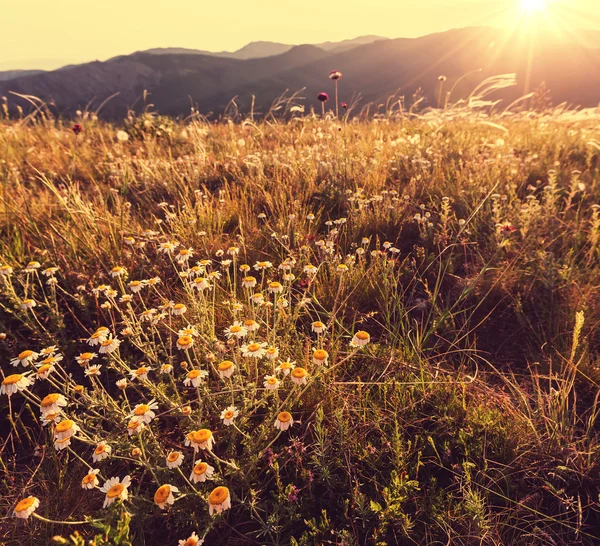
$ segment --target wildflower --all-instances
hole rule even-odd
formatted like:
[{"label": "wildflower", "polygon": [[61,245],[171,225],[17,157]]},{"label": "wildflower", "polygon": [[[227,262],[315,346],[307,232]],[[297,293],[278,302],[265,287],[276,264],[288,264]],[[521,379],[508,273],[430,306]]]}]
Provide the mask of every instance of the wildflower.
[{"label": "wildflower", "polygon": [[201,461],[197,461],[190,475],[190,479],[193,483],[204,482],[208,479],[210,479],[214,473],[215,469],[207,463]]},{"label": "wildflower", "polygon": [[0,266],[0,276],[4,276],[5,277],[10,275],[13,273],[13,269],[11,266],[7,265],[4,265]]},{"label": "wildflower", "polygon": [[199,334],[196,328],[190,325],[187,326],[187,327],[178,331],[178,336],[185,336],[183,335],[190,336],[198,336]]},{"label": "wildflower", "polygon": [[260,262],[256,262],[254,266],[253,266],[255,270],[260,271],[264,271],[265,270],[273,267],[273,264],[269,261],[258,261]]},{"label": "wildflower", "polygon": [[190,432],[187,436],[184,444],[193,447],[195,453],[200,449],[205,449],[212,450],[213,443],[214,441],[214,437],[211,431],[207,429],[199,429],[199,430]]},{"label": "wildflower", "polygon": [[334,70],[330,72],[329,77],[330,79],[335,81],[341,79],[342,77],[342,73],[338,70]]},{"label": "wildflower", "polygon": [[273,294],[281,293],[283,290],[283,285],[280,283],[276,281],[272,281],[268,283],[268,289],[270,293],[275,293]]},{"label": "wildflower", "polygon": [[193,255],[193,249],[189,248],[187,249],[182,249],[180,250],[176,259],[179,264],[182,265],[188,262],[189,260]]},{"label": "wildflower", "polygon": [[346,102],[342,102],[341,105],[341,106],[345,111],[348,107],[348,104]]},{"label": "wildflower", "polygon": [[0,394],[5,394],[9,397],[17,392],[26,390],[30,386],[34,383],[28,375],[32,372],[27,372],[24,374],[15,374],[9,375],[3,379],[2,383],[0,386]]},{"label": "wildflower", "polygon": [[77,123],[71,127],[72,132],[76,135],[78,135],[82,132],[83,128],[81,124]]},{"label": "wildflower", "polygon": [[40,501],[36,497],[30,496],[26,498],[21,500],[16,506],[14,512],[14,516],[22,519],[26,519],[39,507]]},{"label": "wildflower", "polygon": [[125,142],[129,140],[129,137],[128,133],[122,130],[118,130],[120,131],[117,131],[116,136],[117,140],[121,142]]},{"label": "wildflower", "polygon": [[100,343],[99,353],[104,354],[109,354],[117,350],[121,342],[118,338],[114,337],[109,337]]},{"label": "wildflower", "polygon": [[183,335],[178,338],[177,343],[177,347],[181,350],[189,350],[193,345],[194,341],[192,337],[192,336],[187,335]]},{"label": "wildflower", "polygon": [[175,500],[173,494],[179,492],[178,488],[169,484],[166,484],[159,487],[156,491],[154,495],[154,503],[160,508],[164,510],[168,505],[172,505]]},{"label": "wildflower", "polygon": [[109,457],[112,452],[112,447],[105,442],[106,441],[101,441],[96,447],[94,451],[92,456],[93,462],[99,462]]},{"label": "wildflower", "polygon": [[53,372],[55,368],[52,364],[40,364],[36,372],[37,376],[37,378],[44,380],[48,378],[49,374]]},{"label": "wildflower", "polygon": [[129,422],[127,426],[128,436],[132,436],[132,435],[141,433],[145,426],[145,422],[138,417],[132,417]]},{"label": "wildflower", "polygon": [[123,239],[124,243],[130,246],[131,246],[135,245],[136,241],[134,237],[132,236],[125,236]]},{"label": "wildflower", "polygon": [[291,372],[291,378],[294,383],[298,385],[305,385],[307,381],[308,377],[308,373],[305,368],[299,367],[295,367]]},{"label": "wildflower", "polygon": [[186,539],[179,540],[178,546],[200,546],[204,543],[204,539],[200,539],[197,534],[194,532]]},{"label": "wildflower", "polygon": [[192,408],[189,406],[185,406],[181,408],[181,411],[182,415],[186,416],[190,416],[192,413]]},{"label": "wildflower", "polygon": [[275,360],[279,355],[279,349],[275,347],[268,347],[266,350],[266,354],[265,356],[270,360]]},{"label": "wildflower", "polygon": [[194,289],[199,290],[197,291],[202,291],[210,288],[210,285],[208,279],[203,277],[196,277],[190,284],[190,286]]},{"label": "wildflower", "polygon": [[104,327],[100,327],[88,339],[87,342],[90,346],[94,346],[99,345],[105,341],[108,337],[110,333],[108,328]]},{"label": "wildflower", "polygon": [[68,404],[65,398],[62,394],[56,393],[52,393],[43,398],[40,404],[40,409],[43,416],[49,413],[54,413],[60,411],[60,408],[64,407]]},{"label": "wildflower", "polygon": [[112,268],[111,273],[111,277],[116,278],[120,277],[128,275],[127,274],[127,269],[121,266],[116,266]]},{"label": "wildflower", "polygon": [[162,364],[159,373],[162,374],[168,374],[172,373],[173,369],[173,366],[170,364]]},{"label": "wildflower", "polygon": [[280,364],[276,367],[276,371],[278,371],[282,372],[284,376],[285,376],[289,375],[291,370],[292,371],[295,367],[295,363],[294,362],[284,361],[280,361]]},{"label": "wildflower", "polygon": [[106,494],[105,500],[103,506],[104,509],[109,506],[118,499],[124,501],[128,499],[128,488],[131,484],[131,480],[128,474],[122,481],[117,477],[113,477],[106,481],[100,490]]},{"label": "wildflower", "polygon": [[244,357],[250,357],[257,358],[259,359],[265,356],[267,343],[266,342],[256,343],[258,342],[254,342],[244,345],[242,345],[240,349]]},{"label": "wildflower", "polygon": [[181,316],[187,312],[187,306],[181,303],[178,303],[173,306],[171,311],[173,315],[177,316]]},{"label": "wildflower", "polygon": [[166,461],[167,467],[171,469],[179,467],[182,464],[184,457],[182,453],[178,451],[174,451],[167,454]]},{"label": "wildflower", "polygon": [[250,289],[254,288],[257,284],[257,280],[255,277],[251,276],[247,276],[242,279],[242,286],[245,288]]},{"label": "wildflower", "polygon": [[141,380],[147,380],[149,371],[151,371],[151,368],[146,366],[142,366],[130,372],[130,376],[132,380],[138,379]]},{"label": "wildflower", "polygon": [[319,349],[314,351],[313,356],[313,363],[317,365],[326,365],[329,356],[327,352],[323,349]]},{"label": "wildflower", "polygon": [[276,376],[272,375],[267,375],[263,378],[265,379],[264,384],[263,382],[264,386],[267,390],[274,390],[278,389],[280,382],[278,378]]},{"label": "wildflower", "polygon": [[320,92],[317,97],[320,102],[324,103],[329,100],[329,95],[325,92]]},{"label": "wildflower", "polygon": [[346,264],[338,264],[337,269],[338,272],[347,272],[349,268],[348,267]]},{"label": "wildflower", "polygon": [[16,358],[10,361],[10,365],[16,366],[20,364],[26,366],[30,364],[38,358],[39,354],[33,351],[29,350],[25,350],[20,353]]},{"label": "wildflower", "polygon": [[[58,347],[54,345],[45,348],[40,351],[40,355],[42,356],[49,357],[54,356],[57,351],[58,351]],[[60,356],[59,360],[62,360],[62,356]]]},{"label": "wildflower", "polygon": [[311,264],[307,264],[303,269],[304,272],[309,275],[314,275],[317,273],[318,269],[317,267]]},{"label": "wildflower", "polygon": [[235,370],[235,364],[231,361],[226,360],[219,363],[218,368],[218,372],[221,379],[228,378],[232,376]]},{"label": "wildflower", "polygon": [[260,305],[264,303],[264,295],[261,293],[257,293],[250,296],[254,304]]},{"label": "wildflower", "polygon": [[99,481],[97,475],[99,473],[99,469],[92,469],[91,472],[84,476],[81,482],[82,488],[87,489],[93,489],[99,485]]},{"label": "wildflower", "polygon": [[210,494],[208,498],[209,510],[209,515],[213,516],[213,513],[219,514],[224,511],[231,507],[231,502],[230,493],[228,488],[223,486],[219,486],[214,489]]},{"label": "wildflower", "polygon": [[325,324],[319,321],[316,321],[312,323],[311,327],[312,331],[318,334],[319,334],[323,333],[326,329],[326,328]]},{"label": "wildflower", "polygon": [[85,376],[99,376],[102,365],[92,365],[88,367],[87,367],[85,371],[84,372]]},{"label": "wildflower", "polygon": [[354,347],[358,347],[363,346],[369,343],[370,339],[370,334],[365,331],[357,331],[353,337],[350,343],[350,345]]},{"label": "wildflower", "polygon": [[229,406],[228,408],[222,411],[220,417],[223,421],[223,424],[227,426],[232,425],[234,420],[239,414],[239,412],[235,406]]},{"label": "wildflower", "polygon": [[115,383],[116,387],[120,390],[124,390],[128,385],[128,382],[126,378],[124,378],[117,380]]},{"label": "wildflower", "polygon": [[128,283],[128,286],[132,293],[139,293],[142,289],[144,286],[144,281],[135,280]]},{"label": "wildflower", "polygon": [[167,242],[159,244],[158,252],[165,254],[169,254],[173,252],[179,245],[179,243],[172,241],[171,242]]},{"label": "wildflower", "polygon": [[293,425],[294,421],[290,413],[286,411],[281,411],[278,415],[275,421],[274,426],[278,429],[282,431],[286,431],[289,427]]},{"label": "wildflower", "polygon": [[141,422],[146,424],[150,423],[155,416],[154,410],[158,409],[158,405],[154,399],[153,399],[148,403],[137,404],[129,415],[140,420]]},{"label": "wildflower", "polygon": [[260,327],[259,323],[251,319],[248,319],[243,321],[243,325],[247,332],[254,332],[258,331]]},{"label": "wildflower", "polygon": [[244,337],[247,335],[248,331],[242,324],[241,322],[237,321],[234,324],[225,329],[224,332],[227,338],[230,339],[234,337],[239,339]]},{"label": "wildflower", "polygon": [[50,413],[41,416],[42,424],[44,426],[46,426],[50,424],[57,423],[59,422],[61,417],[60,412],[56,412],[54,413]]},{"label": "wildflower", "polygon": [[54,431],[55,436],[59,441],[65,438],[69,438],[73,436],[79,431],[80,431],[80,427],[73,421],[69,419],[64,419],[58,423]]},{"label": "wildflower", "polygon": [[21,302],[20,306],[21,310],[26,310],[31,309],[37,305],[37,303],[32,299],[25,299]]},{"label": "wildflower", "polygon": [[187,373],[187,377],[184,381],[184,385],[189,386],[190,384],[194,387],[198,387],[201,383],[204,378],[208,376],[208,372],[204,370],[192,369]]},{"label": "wildflower", "polygon": [[70,446],[71,440],[71,436],[68,436],[61,439],[55,439],[54,446],[57,451],[60,451]]}]

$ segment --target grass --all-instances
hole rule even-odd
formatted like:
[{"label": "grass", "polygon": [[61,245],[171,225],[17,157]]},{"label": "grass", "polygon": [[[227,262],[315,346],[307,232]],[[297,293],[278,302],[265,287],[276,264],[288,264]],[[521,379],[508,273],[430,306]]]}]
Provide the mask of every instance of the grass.
[{"label": "grass", "polygon": [[[456,106],[439,113],[388,112],[373,119],[305,116],[293,120],[210,124],[196,118],[180,122],[146,113],[113,126],[86,114],[77,136],[66,123],[41,115],[0,123],[1,236],[0,323],[3,380],[29,370],[33,385],[0,401],[5,420],[1,454],[0,541],[6,544],[183,544],[194,532],[208,544],[595,545],[600,529],[599,379],[598,356],[600,226],[599,129],[597,112],[491,114]],[[129,497],[103,509],[105,480],[130,476]],[[232,507],[210,516],[208,496],[216,486],[227,486]],[[102,325],[122,343],[105,354],[87,341]],[[40,403],[50,392],[64,396],[62,413],[42,419]],[[26,520],[12,517],[17,503],[28,495],[40,499],[39,508]],[[287,361],[309,372],[304,384],[295,384],[277,365]],[[213,432],[213,447],[188,445],[187,435],[204,428]],[[253,340],[275,349],[275,359],[243,356]],[[200,459],[215,469],[210,479],[192,484],[191,470]],[[154,417],[142,427],[131,414],[155,399]],[[242,320],[251,320],[246,338],[226,337],[225,329]],[[176,486],[173,505],[157,506],[158,486]],[[47,353],[15,367],[9,363],[24,350],[42,351]],[[81,480],[93,469],[99,469],[97,488],[83,490]],[[92,455],[102,440],[112,449],[109,457],[95,462]],[[235,363],[234,375],[222,378],[217,365],[225,360]],[[183,454],[182,466],[170,469],[165,458],[174,451]],[[192,327],[193,346],[178,348],[185,328]],[[221,413],[233,404],[240,413],[226,426]],[[285,411],[294,423],[285,431],[274,426]],[[81,366],[75,357],[91,350],[97,357]],[[60,430],[71,431],[80,428],[63,449]],[[369,334],[368,344],[356,346],[358,331]],[[327,351],[327,362],[315,360],[317,348]],[[265,376],[276,376],[276,389],[267,388]],[[148,366],[147,380],[134,372]]]}]

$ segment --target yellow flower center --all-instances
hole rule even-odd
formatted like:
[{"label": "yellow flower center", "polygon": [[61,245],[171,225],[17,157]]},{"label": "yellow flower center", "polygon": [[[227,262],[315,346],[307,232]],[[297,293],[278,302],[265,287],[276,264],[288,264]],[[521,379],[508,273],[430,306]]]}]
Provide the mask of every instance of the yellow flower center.
[{"label": "yellow flower center", "polygon": [[244,324],[245,327],[250,327],[254,325],[255,323],[255,321],[251,319],[247,319],[249,320],[245,320],[243,324]]},{"label": "yellow flower center", "polygon": [[53,393],[48,395],[41,401],[41,406],[43,407],[47,407],[51,406],[56,403],[59,399],[61,395],[57,393]]},{"label": "yellow flower center", "polygon": [[111,339],[107,339],[101,343],[101,346],[104,347],[110,346],[113,342],[113,340]]},{"label": "yellow flower center", "polygon": [[234,365],[232,361],[229,361],[225,360],[227,361],[222,361],[218,366],[219,371],[224,371],[228,370]]},{"label": "yellow flower center", "polygon": [[125,488],[123,484],[119,483],[111,487],[106,494],[108,498],[115,498],[121,495],[121,494]]},{"label": "yellow flower center", "polygon": [[316,328],[321,328],[325,325],[322,322],[318,321],[317,321],[313,323],[313,326]]},{"label": "yellow flower center", "polygon": [[230,332],[233,333],[239,333],[242,329],[243,328],[238,325],[235,325],[230,327]]},{"label": "yellow flower center", "polygon": [[202,371],[198,370],[195,369],[188,372],[188,378],[193,379],[194,379],[200,376],[201,372]]},{"label": "yellow flower center", "polygon": [[141,283],[141,281],[131,281],[130,284],[130,286],[136,287],[140,285]]},{"label": "yellow flower center", "polygon": [[56,427],[56,432],[62,433],[67,431],[71,429],[74,423],[72,420],[67,419],[60,422]]},{"label": "yellow flower center", "polygon": [[203,474],[207,471],[208,464],[204,462],[200,462],[195,466],[193,470],[194,474],[198,475],[198,476]]},{"label": "yellow flower center", "polygon": [[164,485],[160,487],[159,487],[155,493],[154,497],[154,501],[156,504],[160,504],[165,503],[169,496],[171,492],[171,488],[170,485]]},{"label": "yellow flower center", "polygon": [[307,374],[306,370],[303,368],[299,367],[292,369],[291,375],[296,378],[299,379],[304,378]]},{"label": "yellow flower center", "polygon": [[15,509],[16,512],[19,512],[27,510],[31,507],[32,507],[35,502],[36,498],[30,496],[20,501],[17,505]]},{"label": "yellow flower center", "polygon": [[185,335],[183,336],[181,336],[178,341],[178,344],[182,346],[186,346],[191,345],[192,341],[193,341],[191,336]]},{"label": "yellow flower center", "polygon": [[106,446],[103,444],[99,444],[96,448],[94,452],[97,455],[99,455],[105,452],[106,450]]},{"label": "yellow flower center", "polygon": [[185,308],[185,306],[186,305],[178,303],[180,304],[175,304],[173,308],[174,309],[178,310],[181,309]]},{"label": "yellow flower center", "polygon": [[150,409],[149,405],[145,404],[141,404],[136,407],[134,411],[134,415],[138,416],[142,416],[143,415],[150,410]]},{"label": "yellow flower center", "polygon": [[96,476],[95,474],[88,474],[82,479],[82,483],[85,484],[95,483]]},{"label": "yellow flower center", "polygon": [[45,373],[51,369],[53,367],[49,364],[45,364],[38,369],[37,372],[38,375],[41,375]]},{"label": "yellow flower center", "polygon": [[315,350],[313,357],[317,360],[324,360],[328,357],[328,353],[325,351],[320,349],[316,351]]},{"label": "yellow flower center", "polygon": [[226,419],[232,419],[234,416],[235,415],[233,411],[229,410],[225,412],[224,417]]},{"label": "yellow flower center", "polygon": [[355,334],[358,339],[363,340],[367,340],[371,337],[370,336],[367,332],[363,331],[359,331]]},{"label": "yellow flower center", "polygon": [[211,505],[219,505],[226,501],[229,496],[229,492],[228,488],[223,486],[219,486],[212,491],[209,496],[208,501]]},{"label": "yellow flower center", "polygon": [[285,370],[290,368],[291,367],[291,363],[289,362],[282,362],[280,365],[280,369]]},{"label": "yellow flower center", "polygon": [[260,345],[256,343],[253,343],[247,346],[249,347],[247,348],[249,352],[255,352],[259,350],[260,350]]},{"label": "yellow flower center", "polygon": [[58,440],[56,440],[56,443],[59,444],[68,443],[70,441],[70,437],[65,437],[65,438]]},{"label": "yellow flower center", "polygon": [[23,375],[21,374],[13,374],[8,376],[3,380],[2,384],[5,385],[11,385],[16,383],[22,379]]},{"label": "yellow flower center", "polygon": [[212,437],[212,433],[210,430],[206,429],[200,429],[200,430],[193,432],[191,436],[192,441],[196,443],[203,443],[208,441]]},{"label": "yellow flower center", "polygon": [[189,538],[184,542],[184,546],[196,546],[198,545],[198,541],[195,538],[191,537],[193,538]]},{"label": "yellow flower center", "polygon": [[275,377],[271,377],[267,379],[267,383],[270,385],[276,385],[277,383],[277,379]]},{"label": "yellow flower center", "polygon": [[146,374],[148,370],[146,367],[140,367],[142,368],[138,368],[135,373],[139,376]]},{"label": "yellow flower center", "polygon": [[172,452],[168,455],[167,459],[169,462],[173,462],[177,461],[180,455],[180,453],[178,452]]},{"label": "yellow flower center", "polygon": [[272,355],[277,353],[277,349],[272,347],[270,347],[267,349],[267,353]]},{"label": "yellow flower center", "polygon": [[292,417],[290,413],[285,411],[284,412],[280,412],[278,416],[278,420],[283,423],[287,423],[291,421]]},{"label": "yellow flower center", "polygon": [[142,422],[135,418],[132,418],[128,424],[128,429],[134,430],[138,428],[142,425]]},{"label": "yellow flower center", "polygon": [[21,360],[28,358],[29,358],[33,355],[33,351],[29,350],[25,350],[18,355],[18,359]]},{"label": "yellow flower center", "polygon": [[87,353],[83,353],[78,357],[82,360],[90,360],[93,358],[93,354],[88,352]]}]

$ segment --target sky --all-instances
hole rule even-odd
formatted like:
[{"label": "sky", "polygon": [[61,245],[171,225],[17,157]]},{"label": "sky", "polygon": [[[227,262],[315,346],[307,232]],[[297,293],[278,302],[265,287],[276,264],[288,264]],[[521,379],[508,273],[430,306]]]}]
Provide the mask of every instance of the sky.
[{"label": "sky", "polygon": [[214,51],[233,51],[252,41],[262,40],[296,44],[336,41],[371,34],[393,38],[420,36],[449,29],[477,25],[512,26],[523,16],[523,2],[546,2],[544,10],[535,12],[535,16],[552,18],[570,29],[589,28],[600,30],[600,0],[304,0],[298,3],[287,0],[52,0],[0,0],[0,70],[23,69],[53,69],[68,64],[107,59],[115,56],[156,47],[181,47]]}]

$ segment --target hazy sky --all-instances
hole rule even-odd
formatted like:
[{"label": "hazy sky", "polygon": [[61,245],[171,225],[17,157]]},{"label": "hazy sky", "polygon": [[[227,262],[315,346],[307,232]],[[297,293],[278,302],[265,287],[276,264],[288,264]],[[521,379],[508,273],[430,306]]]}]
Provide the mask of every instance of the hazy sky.
[{"label": "hazy sky", "polygon": [[[298,2],[286,0],[25,0],[0,0],[0,70],[23,68],[39,68],[50,69],[70,63],[105,59],[118,55],[156,47],[185,47],[217,51],[238,49],[250,41],[267,40],[294,44],[341,40],[367,34],[375,34],[388,37],[413,37],[448,29],[473,25],[496,25],[509,26],[516,23],[522,13],[522,0],[305,0]],[[547,0],[546,14],[535,15],[555,18],[560,24],[574,29],[583,27],[600,29],[600,0]]]}]

